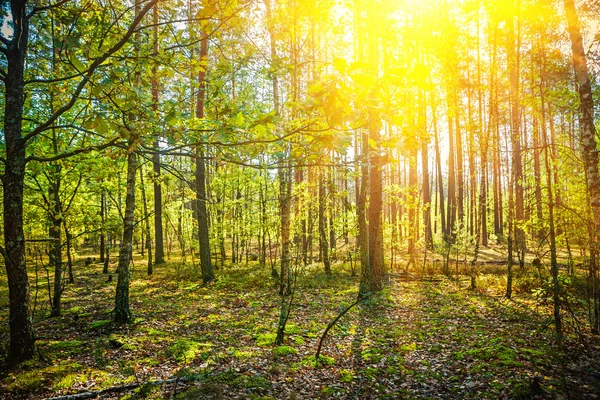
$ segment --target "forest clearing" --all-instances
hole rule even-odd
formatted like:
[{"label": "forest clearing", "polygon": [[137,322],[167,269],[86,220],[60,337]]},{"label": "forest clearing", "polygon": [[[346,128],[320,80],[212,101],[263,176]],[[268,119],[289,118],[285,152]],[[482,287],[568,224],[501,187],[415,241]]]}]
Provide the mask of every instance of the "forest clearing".
[{"label": "forest clearing", "polygon": [[600,135],[600,0],[121,0],[1,0],[0,5],[0,172],[2,189],[0,267],[0,398],[74,400],[85,398],[214,398],[597,399],[600,395]]},{"label": "forest clearing", "polygon": [[[505,300],[503,272],[496,267],[482,267],[483,289],[470,292],[468,275],[445,277],[439,273],[421,278],[395,274],[387,289],[376,298],[348,312],[331,331],[323,347],[323,363],[317,367],[314,362],[318,342],[327,324],[347,305],[355,301],[357,282],[347,264],[336,263],[329,278],[316,264],[298,271],[297,289],[290,312],[284,345],[273,346],[279,309],[279,297],[269,270],[252,263],[219,271],[220,280],[203,287],[189,264],[184,268],[178,260],[159,266],[152,277],[147,275],[139,258],[132,273],[131,300],[134,318],[130,325],[113,324],[111,314],[115,282],[108,282],[99,263],[78,266],[75,283],[64,292],[64,315],[58,318],[42,318],[50,311],[41,305],[48,304],[45,277],[38,283],[35,325],[41,357],[1,376],[0,391],[8,399],[45,398],[141,383],[141,387],[106,393],[100,398],[259,399],[357,398],[420,399],[502,399],[556,398],[595,399],[600,391],[600,349],[597,342],[583,340],[570,330],[563,357],[552,345],[552,316],[550,303],[528,293],[534,273],[530,266],[516,281],[516,300]],[[143,383],[171,379],[170,383],[149,386]],[[5,311],[0,320],[6,322]]]}]

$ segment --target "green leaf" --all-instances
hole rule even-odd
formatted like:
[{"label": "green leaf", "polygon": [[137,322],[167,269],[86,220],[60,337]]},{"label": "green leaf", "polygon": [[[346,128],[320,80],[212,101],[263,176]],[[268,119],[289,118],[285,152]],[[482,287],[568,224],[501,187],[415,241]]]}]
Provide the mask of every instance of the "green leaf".
[{"label": "green leaf", "polygon": [[234,122],[235,125],[240,126],[244,125],[245,121],[244,115],[240,112],[236,115]]},{"label": "green leaf", "polygon": [[179,119],[178,117],[179,117],[177,113],[174,111],[170,111],[165,118],[166,123],[171,126],[172,126],[176,125]]},{"label": "green leaf", "polygon": [[259,137],[264,137],[266,134],[267,130],[265,126],[261,124],[259,124],[255,126],[254,129],[256,133]]},{"label": "green leaf", "polygon": [[97,123],[96,128],[97,133],[101,134],[105,134],[107,133],[109,129],[109,125],[108,124],[104,119],[99,116],[97,116],[96,119]]}]

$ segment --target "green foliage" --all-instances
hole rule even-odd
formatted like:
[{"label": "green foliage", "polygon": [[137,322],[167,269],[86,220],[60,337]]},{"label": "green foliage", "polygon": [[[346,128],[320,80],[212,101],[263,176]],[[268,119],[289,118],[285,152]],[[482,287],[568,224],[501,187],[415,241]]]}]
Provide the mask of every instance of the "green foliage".
[{"label": "green foliage", "polygon": [[201,353],[204,359],[208,356],[208,352],[201,352],[201,349],[204,349],[212,347],[212,343],[203,343],[197,342],[193,340],[187,339],[178,339],[175,343],[171,345],[167,351],[167,354],[176,360],[180,364],[186,364],[191,362]]},{"label": "green foliage", "polygon": [[257,346],[263,347],[272,345],[274,343],[276,338],[276,334],[272,333],[263,333],[256,336],[255,342]]},{"label": "green foliage", "polygon": [[273,353],[276,358],[280,357],[284,357],[288,355],[294,355],[298,353],[297,349],[294,348],[290,346],[285,345],[281,345],[273,349]]},{"label": "green foliage", "polygon": [[103,330],[109,328],[112,324],[112,320],[98,320],[100,321],[95,321],[90,324],[90,329],[93,330]]}]

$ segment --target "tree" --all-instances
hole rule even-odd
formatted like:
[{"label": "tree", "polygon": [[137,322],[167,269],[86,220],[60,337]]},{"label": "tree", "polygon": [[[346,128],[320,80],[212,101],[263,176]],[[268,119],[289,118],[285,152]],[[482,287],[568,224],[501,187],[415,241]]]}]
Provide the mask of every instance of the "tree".
[{"label": "tree", "polygon": [[[153,7],[157,0],[150,0],[132,21],[125,32],[120,32],[118,40],[105,49],[88,65],[74,75],[73,79],[79,79],[69,99],[42,122],[35,126],[27,126],[24,133],[25,86],[37,80],[26,81],[26,63],[29,45],[31,24],[35,17],[43,18],[44,13],[61,4],[46,6],[31,6],[27,0],[15,0],[10,3],[11,35],[7,37],[5,31],[2,31],[0,52],[6,57],[7,71],[1,76],[5,87],[4,120],[4,130],[6,145],[5,168],[3,176],[4,231],[5,247],[0,250],[5,258],[9,287],[9,297],[11,341],[9,357],[16,362],[28,359],[34,354],[34,338],[30,307],[30,297],[25,255],[25,237],[23,229],[23,192],[26,163],[34,158],[26,156],[26,150],[31,141],[43,132],[51,128],[58,119],[77,104],[82,93],[99,67],[128,42],[145,14]],[[67,152],[56,157],[62,158],[67,157]],[[49,83],[56,80],[43,81]]]}]

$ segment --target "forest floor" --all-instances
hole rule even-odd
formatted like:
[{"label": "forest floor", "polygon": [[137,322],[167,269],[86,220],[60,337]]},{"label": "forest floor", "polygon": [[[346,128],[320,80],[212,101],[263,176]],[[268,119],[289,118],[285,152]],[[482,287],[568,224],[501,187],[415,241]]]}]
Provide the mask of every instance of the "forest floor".
[{"label": "forest floor", "polygon": [[[280,302],[269,270],[257,266],[231,267],[218,271],[218,281],[205,287],[199,283],[192,268],[172,261],[156,267],[154,276],[146,276],[139,259],[131,281],[131,307],[136,319],[130,325],[118,326],[110,321],[116,282],[108,282],[99,264],[77,265],[74,285],[67,285],[63,297],[63,317],[48,318],[46,282],[40,278],[34,319],[39,356],[16,368],[4,368],[0,374],[0,399],[38,399],[181,377],[181,380],[107,393],[101,398],[254,399],[502,399],[556,398],[595,399],[600,397],[600,347],[597,337],[567,334],[566,352],[560,353],[553,346],[552,320],[548,304],[541,303],[530,294],[517,292],[512,302],[501,297],[502,276],[481,275],[480,280],[487,288],[471,291],[466,277],[460,280],[439,276],[423,280],[402,280],[400,274],[393,274],[388,288],[379,296],[349,311],[330,332],[324,346],[323,366],[315,367],[314,356],[321,333],[342,308],[356,299],[357,281],[342,265],[334,266],[334,277],[326,277],[319,267],[307,268],[300,273],[284,346],[273,346]],[[0,358],[5,354],[8,343],[8,299],[5,274],[0,274]]]}]

